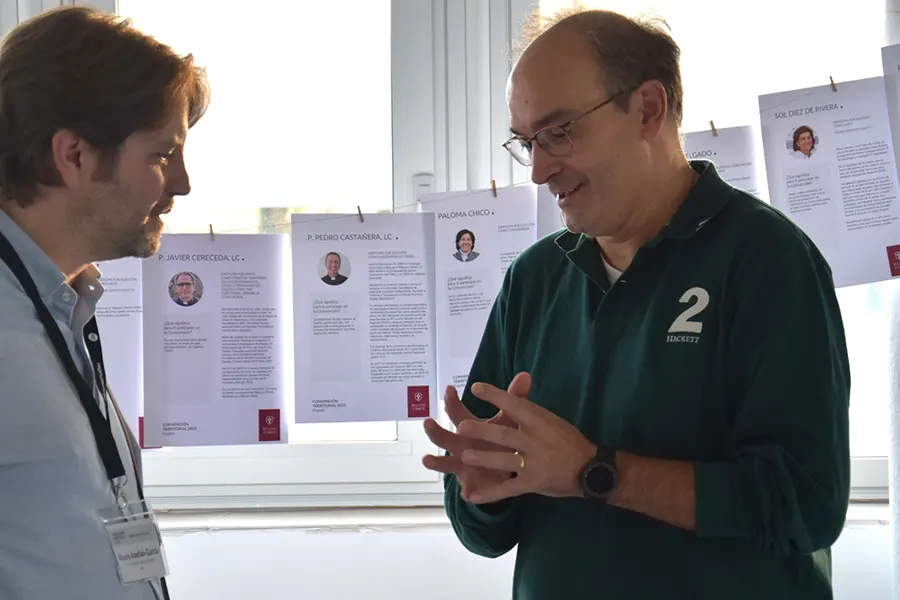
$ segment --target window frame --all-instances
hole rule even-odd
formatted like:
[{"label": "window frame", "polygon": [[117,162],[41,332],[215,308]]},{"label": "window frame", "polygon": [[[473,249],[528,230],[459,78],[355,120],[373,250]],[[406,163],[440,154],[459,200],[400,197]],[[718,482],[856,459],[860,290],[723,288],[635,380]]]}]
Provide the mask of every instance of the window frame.
[{"label": "window frame", "polygon": [[[505,102],[510,16],[517,10],[524,16],[528,3],[520,0],[495,2],[440,0],[393,0],[391,4],[392,29],[391,44],[394,211],[417,211],[418,193],[415,175],[425,173],[434,175],[431,191],[464,190],[481,180],[481,187],[491,184],[490,168],[480,169],[481,158],[489,152],[497,167],[496,185],[512,184],[512,159],[500,146],[508,129]],[[314,443],[297,443],[257,446],[165,448],[142,451],[146,495],[159,510],[270,507],[398,506],[441,505],[443,500],[442,477],[421,465],[423,455],[440,451],[426,437],[420,421],[399,422],[397,441]],[[495,110],[491,135],[480,135],[498,101],[502,110]],[[483,68],[489,52],[502,56],[487,69]],[[448,60],[448,56],[466,56],[464,61]],[[446,426],[450,423],[442,414],[436,418]],[[478,72],[465,68],[476,64]]]},{"label": "window frame", "polygon": [[[415,211],[419,193],[485,188],[493,178],[500,187],[525,182],[531,177],[527,169],[514,162],[501,146],[507,137],[506,83],[514,34],[534,3],[528,0],[393,0],[391,26],[394,211]],[[147,498],[159,509],[321,508],[371,506],[440,506],[443,502],[442,478],[421,466],[421,456],[438,451],[425,436],[420,421],[398,422],[398,440],[391,442],[301,443],[252,447],[174,448],[143,451]],[[851,479],[853,500],[884,500],[888,498],[889,470],[887,457],[852,458]],[[416,188],[421,174],[432,175],[430,189]],[[93,4],[115,5],[115,0],[96,0]]]}]

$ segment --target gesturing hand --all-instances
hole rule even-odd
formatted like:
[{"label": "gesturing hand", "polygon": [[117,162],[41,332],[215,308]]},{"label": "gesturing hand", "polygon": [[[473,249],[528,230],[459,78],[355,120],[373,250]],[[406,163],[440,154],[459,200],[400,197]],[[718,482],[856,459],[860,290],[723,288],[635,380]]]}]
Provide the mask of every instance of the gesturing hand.
[{"label": "gesturing hand", "polygon": [[[463,500],[470,501],[472,495],[496,488],[512,477],[512,472],[464,464],[461,458],[463,452],[470,450],[490,452],[515,452],[512,449],[493,443],[459,435],[444,428],[432,419],[427,419],[424,424],[426,433],[432,442],[449,453],[445,456],[424,456],[423,465],[430,470],[455,474],[460,485],[460,495]],[[518,425],[502,411],[487,421],[480,421],[462,404],[454,387],[449,385],[444,394],[445,409],[454,426],[458,427],[462,422],[472,421],[514,428]],[[506,392],[515,396],[527,397],[532,383],[530,375],[522,373],[514,378]]]},{"label": "gesturing hand", "polygon": [[[516,478],[490,479],[491,485],[481,485],[472,493],[470,502],[489,503],[528,493],[534,493],[554,497],[582,497],[579,473],[595,454],[598,448],[573,425],[546,409],[532,402],[522,394],[513,394],[484,383],[474,383],[471,390],[475,396],[496,406],[514,425],[467,420],[459,424],[459,434],[473,440],[461,456],[462,463],[467,466],[491,469],[498,473],[518,472]],[[492,444],[501,449],[486,450],[476,444]]]}]

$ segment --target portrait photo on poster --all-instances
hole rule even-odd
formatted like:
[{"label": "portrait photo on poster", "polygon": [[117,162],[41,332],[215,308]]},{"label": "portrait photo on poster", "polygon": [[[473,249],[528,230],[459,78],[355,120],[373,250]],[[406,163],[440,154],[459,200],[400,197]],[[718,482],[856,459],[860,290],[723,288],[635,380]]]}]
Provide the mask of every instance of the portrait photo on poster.
[{"label": "portrait photo on poster", "polygon": [[470,262],[478,258],[479,254],[475,249],[475,235],[470,229],[461,229],[456,233],[455,240],[455,251],[452,257],[461,262]]},{"label": "portrait photo on poster", "polygon": [[811,127],[804,124],[793,129],[786,143],[786,147],[793,157],[799,160],[805,160],[813,157],[817,150],[818,142],[818,138]]},{"label": "portrait photo on poster", "polygon": [[340,252],[332,250],[326,253],[321,259],[318,264],[318,276],[321,281],[328,285],[336,286],[342,284],[348,280],[351,272],[351,267],[347,256]]},{"label": "portrait photo on poster", "polygon": [[169,296],[176,305],[184,307],[192,306],[198,303],[203,295],[203,284],[199,276],[192,272],[187,271],[183,271],[175,274],[170,280],[168,287]]}]

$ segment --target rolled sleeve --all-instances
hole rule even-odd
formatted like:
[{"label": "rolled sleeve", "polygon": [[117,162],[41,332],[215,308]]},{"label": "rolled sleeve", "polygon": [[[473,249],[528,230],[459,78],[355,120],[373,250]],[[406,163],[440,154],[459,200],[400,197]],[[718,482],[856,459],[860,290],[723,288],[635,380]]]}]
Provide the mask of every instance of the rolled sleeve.
[{"label": "rolled sleeve", "polygon": [[732,419],[724,461],[696,463],[697,534],[701,537],[737,537],[755,541],[762,547],[780,556],[811,552],[831,546],[842,532],[849,500],[850,482],[849,420],[850,377],[848,356],[841,315],[828,265],[811,241],[784,226],[737,267],[727,365]]}]

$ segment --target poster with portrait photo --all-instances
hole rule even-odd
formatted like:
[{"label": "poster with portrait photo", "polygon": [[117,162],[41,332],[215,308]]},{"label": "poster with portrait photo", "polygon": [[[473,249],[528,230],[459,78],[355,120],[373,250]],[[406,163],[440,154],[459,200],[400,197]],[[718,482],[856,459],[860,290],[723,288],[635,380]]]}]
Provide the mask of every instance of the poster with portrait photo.
[{"label": "poster with portrait photo", "polygon": [[837,83],[836,90],[829,85],[759,96],[760,117],[770,202],[798,225],[816,244],[830,264],[836,288],[880,281],[900,274],[900,262],[893,258],[895,251],[900,251],[900,210],[897,180],[884,86],[881,77]]},{"label": "poster with portrait photo", "polygon": [[763,169],[761,144],[754,129],[749,126],[737,126],[684,133],[684,147],[686,158],[691,161],[708,161],[714,164],[719,175],[728,183],[757,197],[764,198],[767,192],[760,189],[760,182],[765,180]]},{"label": "poster with portrait photo", "polygon": [[184,446],[274,443],[287,441],[285,403],[290,394],[289,371],[290,330],[284,322],[290,306],[288,237],[284,234],[227,235],[164,234],[158,254],[143,261],[142,277],[144,365],[144,436],[147,446]]},{"label": "poster with portrait photo", "polygon": [[433,217],[416,213],[387,213],[342,215],[305,213],[292,215],[291,230],[292,246],[295,402],[295,418],[298,423],[326,423],[413,420],[436,416],[437,398],[435,391],[433,292]]},{"label": "poster with portrait photo", "polygon": [[436,219],[434,243],[437,338],[437,374],[440,388],[450,384],[463,390],[491,308],[508,268],[518,255],[536,241],[537,189],[532,184],[498,189],[496,198],[491,190],[431,194],[421,197],[420,211],[434,213]]}]

